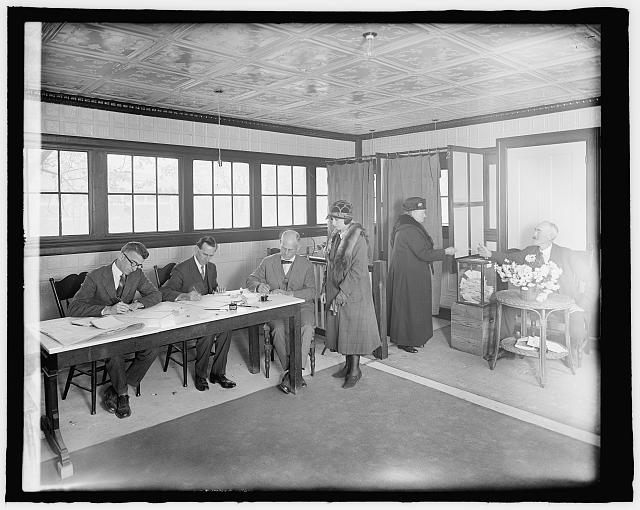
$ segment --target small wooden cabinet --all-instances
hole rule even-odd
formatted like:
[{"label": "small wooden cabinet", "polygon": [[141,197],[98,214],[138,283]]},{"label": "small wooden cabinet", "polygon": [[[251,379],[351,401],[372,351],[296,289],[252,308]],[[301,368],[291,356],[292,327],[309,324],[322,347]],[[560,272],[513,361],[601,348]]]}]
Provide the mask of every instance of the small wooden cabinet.
[{"label": "small wooden cabinet", "polygon": [[489,343],[494,331],[495,315],[495,304],[492,303],[482,307],[453,302],[451,306],[451,347],[458,350],[480,356],[484,356],[487,352]]}]

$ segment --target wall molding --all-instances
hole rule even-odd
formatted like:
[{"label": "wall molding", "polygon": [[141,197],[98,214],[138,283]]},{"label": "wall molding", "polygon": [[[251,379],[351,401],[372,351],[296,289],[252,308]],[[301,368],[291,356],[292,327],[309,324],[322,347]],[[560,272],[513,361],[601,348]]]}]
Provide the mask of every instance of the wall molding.
[{"label": "wall molding", "polygon": [[[115,100],[90,97],[46,91],[26,90],[25,99],[39,100],[42,102],[132,114],[166,118],[212,124],[218,124],[218,116],[209,114],[172,109],[125,102]],[[224,116],[220,115],[220,125],[237,127],[247,129],[276,132],[312,137],[355,142],[358,138],[356,135],[276,124]]]}]

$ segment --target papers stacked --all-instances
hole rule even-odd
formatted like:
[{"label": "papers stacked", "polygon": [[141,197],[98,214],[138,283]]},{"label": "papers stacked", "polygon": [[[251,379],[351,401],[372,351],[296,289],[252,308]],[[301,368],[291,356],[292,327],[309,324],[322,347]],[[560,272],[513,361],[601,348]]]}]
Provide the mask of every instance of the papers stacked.
[{"label": "papers stacked", "polygon": [[[474,270],[468,270],[464,272],[459,284],[460,293],[464,300],[467,302],[478,304],[481,302],[481,275],[480,271]],[[485,302],[489,300],[494,291],[494,287],[487,284],[486,279],[485,278],[484,287],[484,294]]]},{"label": "papers stacked", "polygon": [[[515,345],[517,347],[524,350],[533,350],[531,351],[539,350],[540,342],[540,337],[536,336],[529,337],[523,337],[518,340]],[[556,353],[564,353],[568,352],[566,348],[563,345],[547,340],[546,345],[547,350]]]},{"label": "papers stacked", "polygon": [[40,327],[41,332],[63,345],[71,345],[94,338],[101,335],[108,334],[128,328],[134,329],[144,326],[140,321],[124,322],[112,316],[107,316],[98,318],[91,317],[87,318],[65,318],[41,322]]}]

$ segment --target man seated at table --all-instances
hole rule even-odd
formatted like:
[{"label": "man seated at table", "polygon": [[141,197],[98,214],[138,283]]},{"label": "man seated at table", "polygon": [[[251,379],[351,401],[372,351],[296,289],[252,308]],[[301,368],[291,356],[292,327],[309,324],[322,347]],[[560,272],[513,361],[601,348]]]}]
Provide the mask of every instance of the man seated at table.
[{"label": "man seated at table", "polygon": [[[583,345],[587,334],[587,324],[585,318],[585,311],[590,312],[594,309],[597,298],[597,278],[589,271],[588,266],[580,253],[568,248],[559,245],[553,242],[559,233],[558,227],[554,223],[547,221],[542,221],[536,226],[532,237],[534,244],[514,253],[491,252],[486,246],[478,245],[478,251],[480,255],[500,264],[504,263],[505,259],[524,265],[526,256],[532,254],[536,256],[536,263],[542,264],[552,261],[563,271],[558,281],[559,288],[558,292],[574,299],[575,303],[570,310],[570,321],[569,328],[572,344],[578,348]],[[504,337],[513,336],[516,319],[516,311],[510,307],[504,307],[501,327],[505,333]]]},{"label": "man seated at table", "polygon": [[[306,367],[309,350],[314,333],[314,316],[313,301],[316,291],[313,267],[307,258],[296,255],[299,247],[300,234],[293,230],[286,230],[280,236],[280,252],[266,257],[261,262],[258,267],[247,279],[247,288],[254,292],[288,295],[307,300],[301,307],[301,322],[302,326],[301,337],[302,368]],[[289,346],[285,339],[285,321],[280,319],[268,322],[273,336],[273,344],[284,371],[283,379],[278,386],[284,393],[290,393],[289,364]]]},{"label": "man seated at table", "polygon": [[[152,306],[160,302],[162,298],[161,294],[142,271],[143,263],[149,254],[145,246],[138,242],[128,242],[122,248],[117,258],[112,264],[98,268],[88,273],[81,287],[69,305],[68,315],[76,317],[121,314],[138,309]],[[107,410],[120,418],[125,418],[131,415],[128,392],[128,384],[134,387],[138,385],[157,356],[157,348],[151,348],[137,351],[133,362],[126,371],[123,355],[115,355],[104,360],[112,384],[104,393],[103,402]],[[134,300],[137,291],[141,298]]]},{"label": "man seated at table", "polygon": [[[199,239],[194,249],[194,255],[188,259],[175,266],[170,277],[160,288],[163,301],[195,301],[200,300],[202,295],[225,291],[218,286],[216,265],[211,261],[217,251],[217,244],[214,238],[210,236],[206,236]],[[226,377],[226,367],[231,338],[230,332],[226,331],[217,335],[208,335],[196,339],[195,386],[198,391],[205,391],[209,389],[207,381],[207,370],[212,344],[216,341],[216,349],[209,377],[212,384],[217,384],[226,389],[235,387],[236,383]]]}]

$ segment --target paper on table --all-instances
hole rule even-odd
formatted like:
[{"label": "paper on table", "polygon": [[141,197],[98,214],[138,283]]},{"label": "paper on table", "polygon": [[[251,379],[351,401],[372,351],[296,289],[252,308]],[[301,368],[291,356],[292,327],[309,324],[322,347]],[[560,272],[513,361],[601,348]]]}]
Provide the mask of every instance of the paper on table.
[{"label": "paper on table", "polygon": [[103,330],[107,330],[120,329],[128,325],[124,324],[116,318],[110,315],[102,317],[98,318],[94,317],[76,318],[72,318],[71,324],[76,325],[88,327],[92,326]]},{"label": "paper on table", "polygon": [[[559,353],[566,353],[567,349],[560,344],[547,340],[546,345],[547,350],[552,352]],[[540,339],[537,335],[532,337],[527,337],[527,345],[531,347],[539,349]]]},{"label": "paper on table", "polygon": [[92,325],[89,327],[76,325],[72,324],[70,317],[56,320],[47,321],[40,323],[40,331],[54,340],[63,345],[71,345],[94,338],[98,336],[108,334],[130,328],[138,328],[143,326],[141,322],[133,323],[124,323],[118,320],[118,326],[110,329],[101,329]]}]

